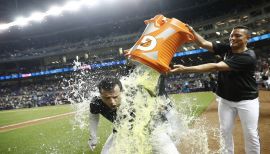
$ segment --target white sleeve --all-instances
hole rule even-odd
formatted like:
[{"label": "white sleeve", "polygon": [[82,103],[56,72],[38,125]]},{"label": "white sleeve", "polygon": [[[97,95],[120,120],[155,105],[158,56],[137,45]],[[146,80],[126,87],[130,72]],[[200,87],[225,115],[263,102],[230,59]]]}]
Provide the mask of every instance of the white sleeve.
[{"label": "white sleeve", "polygon": [[89,120],[90,127],[89,125],[90,129],[89,128],[90,133],[90,140],[91,138],[93,139],[97,139],[97,129],[99,121],[99,114],[94,114],[90,113]]}]

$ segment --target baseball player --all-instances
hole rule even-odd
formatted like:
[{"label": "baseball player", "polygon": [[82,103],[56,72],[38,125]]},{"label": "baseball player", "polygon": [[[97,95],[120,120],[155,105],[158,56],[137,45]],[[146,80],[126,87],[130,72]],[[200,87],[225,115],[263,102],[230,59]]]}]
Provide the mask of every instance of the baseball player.
[{"label": "baseball player", "polygon": [[[113,78],[106,78],[99,83],[98,88],[101,96],[94,97],[90,104],[90,138],[88,142],[89,146],[92,151],[94,150],[98,142],[97,135],[97,128],[99,120],[99,116],[100,114],[110,121],[115,123],[117,119],[117,110],[121,103],[121,94],[123,90],[121,82],[117,79]],[[151,144],[153,148],[153,153],[160,154],[167,154],[168,152],[171,154],[179,154],[179,153],[173,141],[170,136],[170,134],[165,131],[161,131],[154,129],[151,134]],[[176,111],[169,105],[164,109],[160,115],[165,118],[164,122],[170,123],[170,129],[175,131],[179,129],[176,128],[180,122],[176,115]],[[112,133],[111,133],[102,149],[101,154],[108,154],[114,142],[116,136],[117,130],[114,129]],[[160,90],[166,88],[162,83],[159,90],[159,95],[163,95],[164,91]],[[160,77],[161,82],[164,82],[164,77]],[[157,123],[162,122],[162,121],[158,120]],[[158,127],[160,125],[157,125],[157,129]]]},{"label": "baseball player", "polygon": [[224,60],[217,63],[208,63],[200,65],[187,67],[182,65],[175,65],[173,70],[172,68],[171,73],[180,72],[182,73],[187,72],[207,72],[218,71],[218,83],[217,87],[218,105],[218,113],[219,117],[221,134],[225,143],[225,147],[223,153],[230,154],[234,154],[234,146],[232,133],[236,116],[238,115],[241,121],[244,134],[245,146],[245,150],[247,154],[260,154],[260,145],[258,131],[259,105],[257,84],[254,76],[256,65],[256,57],[254,51],[247,48],[247,43],[250,36],[248,28],[244,26],[238,26],[233,28],[229,37],[229,44],[225,44],[210,42],[206,40],[196,32],[195,32],[193,28],[187,25],[187,26],[194,35],[198,45],[206,49],[210,52],[223,56]]},{"label": "baseball player", "polygon": [[[88,142],[89,146],[92,151],[94,150],[96,146],[98,141],[97,136],[97,129],[99,121],[99,116],[100,114],[108,120],[112,122],[116,121],[116,115],[117,109],[120,105],[121,101],[121,93],[123,89],[121,83],[118,79],[114,78],[106,78],[99,83],[98,87],[100,94],[99,98],[98,96],[97,96],[93,98],[90,104],[90,116],[89,120],[90,124],[90,137]],[[108,154],[109,152],[109,148],[112,146],[115,131],[114,129],[113,131],[108,138],[101,152],[101,154]]]}]

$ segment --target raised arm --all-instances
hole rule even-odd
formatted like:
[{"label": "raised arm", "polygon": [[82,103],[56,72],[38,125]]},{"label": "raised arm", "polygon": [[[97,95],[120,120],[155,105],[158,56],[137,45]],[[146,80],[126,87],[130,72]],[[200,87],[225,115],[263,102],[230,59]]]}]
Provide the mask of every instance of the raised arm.
[{"label": "raised arm", "polygon": [[199,72],[206,72],[223,71],[227,71],[231,70],[230,67],[224,62],[222,61],[218,63],[210,63],[194,66],[188,66],[178,65],[174,65],[174,67],[171,71],[170,69],[170,73],[190,73],[194,72],[192,73]]},{"label": "raised arm", "polygon": [[213,46],[212,42],[206,40],[191,27],[192,26],[187,25],[187,26],[189,29],[193,34],[195,38],[195,43],[199,46],[206,49],[211,52],[213,52]]}]

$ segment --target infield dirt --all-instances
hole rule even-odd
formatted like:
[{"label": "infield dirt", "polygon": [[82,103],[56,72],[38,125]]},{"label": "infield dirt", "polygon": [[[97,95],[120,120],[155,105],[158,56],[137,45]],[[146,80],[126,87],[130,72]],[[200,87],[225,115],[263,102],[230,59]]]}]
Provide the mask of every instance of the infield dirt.
[{"label": "infield dirt", "polygon": [[[270,150],[270,122],[270,91],[260,91],[259,96],[260,104],[259,131],[261,147],[261,154],[269,154]],[[237,118],[236,123],[234,130],[234,136],[235,154],[244,154],[244,143],[243,134],[239,118]],[[209,126],[218,128],[219,126],[218,116],[217,111],[217,104],[215,100],[202,115],[201,117],[206,119]],[[209,145],[212,149],[213,148],[217,147],[215,141],[209,141]]]}]

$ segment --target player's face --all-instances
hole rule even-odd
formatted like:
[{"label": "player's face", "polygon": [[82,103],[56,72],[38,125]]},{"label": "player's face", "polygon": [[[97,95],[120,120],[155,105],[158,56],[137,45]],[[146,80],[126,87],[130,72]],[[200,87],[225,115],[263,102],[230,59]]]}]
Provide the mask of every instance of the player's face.
[{"label": "player's face", "polygon": [[109,91],[108,91],[101,89],[100,94],[102,100],[109,108],[114,109],[115,109],[120,106],[121,100],[121,91],[119,86],[117,85],[116,85],[113,90]]},{"label": "player's face", "polygon": [[240,48],[245,48],[247,44],[247,42],[249,38],[249,37],[246,30],[244,29],[233,29],[230,35],[229,42],[230,40],[230,45],[233,50],[242,49]]}]

